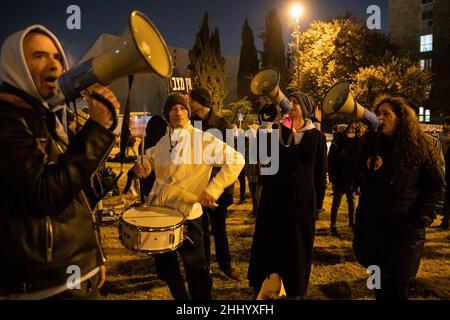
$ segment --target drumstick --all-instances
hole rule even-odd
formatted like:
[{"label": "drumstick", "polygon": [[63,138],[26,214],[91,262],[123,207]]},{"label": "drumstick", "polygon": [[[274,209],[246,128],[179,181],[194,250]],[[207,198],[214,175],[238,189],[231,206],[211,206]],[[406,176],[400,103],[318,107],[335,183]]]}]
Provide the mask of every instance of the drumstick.
[{"label": "drumstick", "polygon": [[141,142],[141,162],[143,166],[143,159],[145,152],[145,132],[142,133]]},{"label": "drumstick", "polygon": [[[144,168],[144,161],[145,147],[145,131],[143,131],[141,138],[141,164]],[[144,204],[145,202],[145,197],[142,186],[140,183],[140,192],[141,204]]]}]

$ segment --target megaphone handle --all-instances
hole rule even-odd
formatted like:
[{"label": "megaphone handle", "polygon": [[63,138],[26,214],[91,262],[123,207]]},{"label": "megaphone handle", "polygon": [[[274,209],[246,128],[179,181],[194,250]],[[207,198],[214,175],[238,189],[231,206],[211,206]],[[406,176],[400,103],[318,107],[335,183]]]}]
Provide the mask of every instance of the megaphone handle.
[{"label": "megaphone handle", "polygon": [[281,109],[281,113],[284,114],[286,114],[290,112],[292,108],[292,105],[290,101],[283,95],[283,98],[279,104],[279,108]]},{"label": "megaphone handle", "polygon": [[100,102],[105,105],[110,112],[111,113],[112,123],[110,127],[109,128],[110,131],[114,131],[116,128],[118,124],[118,120],[117,115],[115,108],[112,103],[101,95],[94,91],[91,94],[92,97]]},{"label": "megaphone handle", "polygon": [[371,130],[376,131],[378,128],[380,124],[380,120],[378,118],[376,114],[371,111],[367,109],[364,109],[364,113],[363,115],[362,122],[366,124]]}]

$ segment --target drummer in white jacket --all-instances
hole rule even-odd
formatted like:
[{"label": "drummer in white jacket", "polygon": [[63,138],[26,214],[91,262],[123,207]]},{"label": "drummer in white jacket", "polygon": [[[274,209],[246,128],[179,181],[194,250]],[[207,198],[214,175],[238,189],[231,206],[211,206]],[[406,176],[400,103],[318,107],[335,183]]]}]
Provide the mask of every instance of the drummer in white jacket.
[{"label": "drummer in white jacket", "polygon": [[[211,300],[212,280],[207,267],[204,251],[201,220],[202,206],[214,208],[217,200],[226,187],[235,182],[245,163],[243,156],[228,145],[211,134],[193,127],[189,120],[190,116],[190,107],[182,94],[170,94],[165,102],[163,112],[169,123],[168,133],[162,138],[156,146],[146,151],[145,156],[138,160],[135,169],[136,175],[141,178],[146,177],[154,170],[156,176],[156,180],[147,202],[152,205],[172,208],[182,212],[186,219],[187,237],[184,243],[177,251],[154,256],[157,273],[161,280],[166,281],[175,300],[186,300],[190,298],[196,300]],[[178,261],[177,252],[182,257],[189,289],[188,295]],[[215,177],[210,180],[211,171],[213,166],[218,166],[222,168]]]}]

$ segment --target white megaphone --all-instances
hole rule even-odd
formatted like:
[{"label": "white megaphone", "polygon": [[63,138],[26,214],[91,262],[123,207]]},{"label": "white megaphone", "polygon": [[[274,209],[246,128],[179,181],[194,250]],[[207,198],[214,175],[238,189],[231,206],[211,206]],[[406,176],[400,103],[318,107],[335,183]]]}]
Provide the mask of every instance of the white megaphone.
[{"label": "white megaphone", "polygon": [[275,69],[271,68],[267,68],[267,69],[260,71],[253,79],[251,83],[251,89],[252,93],[258,96],[265,96],[269,98],[275,105],[279,106],[282,114],[288,114],[292,108],[292,105],[280,89],[279,85],[280,83],[280,73]]},{"label": "white megaphone", "polygon": [[54,107],[78,98],[83,90],[97,83],[107,85],[119,78],[132,74],[153,72],[162,77],[168,78],[172,75],[173,67],[171,56],[163,38],[152,22],[142,13],[138,11],[133,11],[129,17],[129,24],[121,38],[110,48],[100,55],[81,64],[73,68],[58,78],[58,90],[56,96],[49,100],[49,107]]},{"label": "white megaphone", "polygon": [[330,115],[340,113],[346,115],[355,120],[361,121],[365,124],[372,130],[376,131],[381,123],[375,113],[365,108],[355,101],[350,92],[350,84],[345,81],[334,84],[324,98],[322,105],[322,109],[324,113]]}]

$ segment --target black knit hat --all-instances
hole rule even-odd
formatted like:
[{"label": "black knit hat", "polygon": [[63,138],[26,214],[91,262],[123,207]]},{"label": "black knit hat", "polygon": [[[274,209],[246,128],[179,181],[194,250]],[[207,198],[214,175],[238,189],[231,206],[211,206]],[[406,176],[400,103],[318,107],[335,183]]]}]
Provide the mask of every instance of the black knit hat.
[{"label": "black knit hat", "polygon": [[212,95],[209,89],[208,89],[204,87],[198,87],[200,88],[193,89],[190,94],[191,99],[196,101],[205,107],[210,108],[212,107]]},{"label": "black knit hat", "polygon": [[314,102],[310,96],[302,92],[296,91],[294,91],[288,95],[288,100],[290,97],[294,97],[299,103],[302,109],[303,114],[303,118],[310,118],[314,116],[315,110]]},{"label": "black knit hat", "polygon": [[171,108],[176,105],[179,104],[185,107],[188,111],[188,117],[192,116],[191,115],[191,112],[190,107],[185,98],[181,93],[173,93],[168,96],[165,101],[163,109],[163,114],[166,120],[169,121],[169,113]]}]

